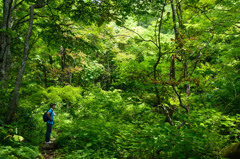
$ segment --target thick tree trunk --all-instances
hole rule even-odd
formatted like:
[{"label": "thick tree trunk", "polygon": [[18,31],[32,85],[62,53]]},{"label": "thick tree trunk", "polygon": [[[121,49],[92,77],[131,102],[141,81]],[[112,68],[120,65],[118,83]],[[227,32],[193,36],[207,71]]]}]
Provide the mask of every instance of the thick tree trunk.
[{"label": "thick tree trunk", "polygon": [[33,4],[31,7],[30,5],[30,13],[29,26],[27,34],[25,40],[24,49],[24,53],[22,61],[22,64],[20,69],[18,73],[15,85],[14,93],[9,106],[9,111],[7,115],[6,123],[11,123],[13,119],[15,111],[18,105],[19,96],[20,86],[21,88],[22,79],[26,65],[27,60],[29,53],[29,41],[31,36],[33,24],[34,8]]},{"label": "thick tree trunk", "polygon": [[[11,59],[10,61],[10,56],[11,52],[10,49],[11,37],[5,32],[0,32],[1,43],[0,52],[0,81],[9,79],[8,78],[8,74],[10,67]],[[10,0],[4,0],[3,3],[3,21],[1,29],[6,30],[4,31],[9,31],[9,26],[11,22],[11,18],[12,10],[11,12],[12,2],[14,1]]]}]

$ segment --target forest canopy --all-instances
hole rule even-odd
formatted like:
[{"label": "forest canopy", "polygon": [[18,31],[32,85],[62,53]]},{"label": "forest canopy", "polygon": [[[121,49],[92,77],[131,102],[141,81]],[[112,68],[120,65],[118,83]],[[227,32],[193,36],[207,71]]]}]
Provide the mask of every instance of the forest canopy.
[{"label": "forest canopy", "polygon": [[240,1],[236,0],[57,0],[3,0],[0,4],[0,131],[0,158],[45,158],[42,146],[46,130],[46,125],[41,118],[49,108],[50,103],[56,103],[56,115],[52,133],[54,141],[54,151],[51,155],[57,158],[165,158],[190,158],[238,158],[240,152],[238,148],[240,143],[240,111],[239,107],[240,99]]}]

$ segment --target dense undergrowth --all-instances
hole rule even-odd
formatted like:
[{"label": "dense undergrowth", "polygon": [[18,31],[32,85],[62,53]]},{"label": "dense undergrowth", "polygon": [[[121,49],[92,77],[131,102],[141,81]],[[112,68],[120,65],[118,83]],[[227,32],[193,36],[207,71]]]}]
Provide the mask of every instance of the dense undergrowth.
[{"label": "dense undergrowth", "polygon": [[240,137],[240,111],[239,107],[240,99],[240,35],[240,1],[232,0],[122,0],[69,0],[65,1],[37,0],[3,0],[0,4],[0,131],[0,159],[26,159],[41,158],[41,147],[45,137],[46,125],[41,118],[49,108],[50,103],[56,103],[55,122],[51,136],[54,140],[55,149],[54,158],[83,158],[156,159],[194,159],[223,158],[226,147],[234,143],[240,157],[239,141]]},{"label": "dense undergrowth", "polygon": [[[22,113],[18,117],[18,122],[1,127],[1,145],[0,158],[35,158],[40,157],[39,145],[44,141],[45,129],[45,124],[42,120],[42,115],[48,108],[50,102],[57,102],[55,123],[52,138],[56,139],[55,144],[57,149],[55,152],[56,158],[156,158],[220,158],[220,151],[228,144],[239,141],[239,135],[240,115],[234,116],[225,115],[211,107],[207,108],[202,105],[195,106],[189,115],[181,115],[181,111],[177,110],[173,116],[175,127],[165,122],[164,114],[154,112],[148,104],[140,100],[136,100],[136,97],[127,97],[119,90],[109,91],[105,91],[98,87],[94,87],[87,90],[69,86],[61,87],[52,87],[45,89],[36,85],[22,91],[29,91],[29,95],[22,100],[18,109]],[[178,129],[178,125],[184,121],[187,123]],[[194,103],[197,98],[190,101]]]}]

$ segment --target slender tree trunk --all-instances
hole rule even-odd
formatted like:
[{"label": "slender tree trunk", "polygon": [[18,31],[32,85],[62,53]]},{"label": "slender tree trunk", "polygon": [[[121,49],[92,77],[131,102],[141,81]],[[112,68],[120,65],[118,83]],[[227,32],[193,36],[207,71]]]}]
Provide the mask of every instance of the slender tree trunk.
[{"label": "slender tree trunk", "polygon": [[[238,68],[238,74],[240,74],[240,65]],[[240,64],[240,56],[237,56],[237,57],[239,61],[238,61]]]},{"label": "slender tree trunk", "polygon": [[[177,29],[176,14],[174,3],[174,0],[171,0],[172,14],[173,18],[172,16],[173,20],[175,37],[175,42],[178,43],[179,43],[179,34]],[[172,55],[171,59],[170,74],[170,80],[175,80],[175,58],[177,53],[174,54],[176,55]]]},{"label": "slender tree trunk", "polygon": [[[40,63],[39,62],[39,67],[42,68],[43,75],[44,77],[43,78],[43,82],[41,79],[41,82],[44,88],[47,88],[48,87],[47,82],[48,82],[47,79],[47,68],[45,63],[47,62],[43,61],[42,60],[42,64]],[[41,78],[40,72],[39,74],[40,78]]]},{"label": "slender tree trunk", "polygon": [[66,49],[61,46],[60,48],[61,56],[61,68],[63,72],[65,68],[66,54]]},{"label": "slender tree trunk", "polygon": [[161,18],[159,23],[158,36],[158,58],[153,68],[154,72],[154,76],[155,84],[154,82],[155,88],[155,92],[157,99],[157,104],[158,106],[161,102],[161,99],[159,94],[159,90],[156,82],[157,80],[157,67],[160,61],[162,55],[161,48],[161,42],[160,44],[161,37],[160,39],[161,30],[162,22],[163,14],[165,6],[164,6],[162,10],[162,13]]},{"label": "slender tree trunk", "polygon": [[[172,14],[173,18],[173,22],[175,37],[175,41],[178,45],[176,49],[176,51],[175,55],[172,55],[170,74],[170,80],[175,80],[175,59],[177,56],[177,50],[181,50],[183,46],[180,39],[179,34],[177,27],[176,12],[175,7],[174,0],[171,0]],[[184,105],[182,101],[181,94],[177,92],[176,88],[174,83],[172,83],[172,87],[175,93],[178,97],[180,104],[180,106],[184,108],[185,109],[188,114],[189,112],[189,110],[188,105]],[[188,85],[187,88],[187,98],[190,94],[190,85]],[[185,69],[187,73],[188,75],[187,60],[188,59],[185,59]],[[178,8],[180,8],[180,2],[178,5]],[[177,16],[183,18],[181,17],[183,16],[179,15]],[[180,26],[182,25],[182,21],[180,20],[181,21]],[[185,58],[187,58],[186,56]],[[181,13],[181,10],[180,11]]]},{"label": "slender tree trunk", "polygon": [[51,55],[49,55],[49,62],[52,66],[53,63],[53,60]]},{"label": "slender tree trunk", "polygon": [[[4,32],[0,32],[1,43],[0,52],[0,81],[9,79],[8,78],[8,74],[10,67],[11,60],[10,59],[11,52],[10,48],[11,38],[8,34]],[[12,2],[14,1],[10,0],[4,0],[3,3],[3,21],[1,29],[8,31],[10,26],[9,26],[11,22],[12,10],[11,12]]]},{"label": "slender tree trunk", "polygon": [[166,3],[165,1],[163,8],[162,9],[160,21],[158,27],[158,39],[157,37],[158,45],[158,58],[155,64],[154,65],[153,70],[154,68],[154,78],[155,82],[154,84],[155,88],[155,92],[157,99],[157,106],[162,107],[163,110],[165,114],[167,120],[165,120],[171,124],[169,125],[174,125],[173,123],[170,115],[169,112],[165,106],[162,102],[162,100],[159,94],[159,91],[157,81],[158,80],[157,77],[157,67],[160,62],[160,60],[162,56],[161,43],[161,39],[160,34],[161,36],[161,31],[163,16],[164,11]]},{"label": "slender tree trunk", "polygon": [[[190,84],[187,84],[186,87],[186,97],[187,101],[186,102],[186,106],[188,109],[188,111],[190,111],[189,104],[190,88],[191,90]],[[189,77],[188,63],[186,53],[185,55],[185,65],[186,77]]]},{"label": "slender tree trunk", "polygon": [[48,83],[47,76],[47,69],[45,64],[41,65],[43,66],[44,80],[44,87],[47,88],[48,86],[47,81]]},{"label": "slender tree trunk", "polygon": [[182,30],[184,28],[182,18],[183,20],[182,15],[181,4],[182,3],[178,1],[180,0],[177,0],[177,12],[179,24],[179,25]]},{"label": "slender tree trunk", "polygon": [[66,63],[65,65],[66,61],[66,49],[61,46],[60,48],[61,58],[61,70],[62,68],[61,77],[61,81],[64,87],[65,84],[64,83],[65,71],[64,73],[65,69],[65,67]]},{"label": "slender tree trunk", "polygon": [[170,81],[175,80],[175,55],[172,55],[171,60],[170,73]]},{"label": "slender tree trunk", "polygon": [[[43,87],[46,88],[47,88],[47,69],[45,65],[45,63],[47,62],[43,61],[40,60],[36,62],[38,62],[38,67],[42,69],[43,75],[43,77],[42,76],[40,72],[38,73],[39,79],[42,84]],[[42,77],[43,79],[42,81]]]},{"label": "slender tree trunk", "polygon": [[72,85],[72,83],[73,73],[71,71],[69,74],[69,84]]},{"label": "slender tree trunk", "polygon": [[[179,1],[180,0],[177,0],[178,4],[177,5],[177,12],[179,24],[179,27],[182,29],[184,29],[182,15],[181,5]],[[190,84],[187,84],[186,87],[186,100],[187,98],[186,104],[186,108],[188,109],[188,113],[190,111],[189,104],[189,98],[191,90],[191,88]],[[186,51],[184,54],[185,56],[185,61],[184,65],[185,67],[184,71],[185,69],[184,75],[185,73],[186,77],[189,77],[188,63],[188,59]],[[182,51],[183,45],[183,43],[179,41],[179,46],[181,50],[182,55],[183,53],[183,49]]]},{"label": "slender tree trunk", "polygon": [[6,123],[11,123],[14,117],[14,114],[17,107],[18,106],[19,94],[20,89],[21,85],[22,79],[26,65],[27,60],[29,53],[29,41],[31,36],[33,24],[34,8],[33,4],[31,7],[30,5],[30,15],[28,31],[25,40],[24,49],[24,53],[22,61],[22,64],[17,76],[14,92],[14,93],[9,106],[9,111],[7,115]]},{"label": "slender tree trunk", "polygon": [[174,4],[174,0],[171,0],[172,14],[173,18],[174,30],[175,36],[175,40],[178,44],[179,42],[179,33],[177,29],[177,25],[176,22],[177,24],[176,17],[176,12]]}]

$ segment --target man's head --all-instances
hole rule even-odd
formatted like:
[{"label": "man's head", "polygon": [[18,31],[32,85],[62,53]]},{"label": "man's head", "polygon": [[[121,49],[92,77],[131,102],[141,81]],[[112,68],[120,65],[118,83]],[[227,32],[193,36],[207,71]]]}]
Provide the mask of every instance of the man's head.
[{"label": "man's head", "polygon": [[57,104],[51,103],[50,106],[52,109],[55,109],[55,105]]}]

